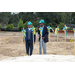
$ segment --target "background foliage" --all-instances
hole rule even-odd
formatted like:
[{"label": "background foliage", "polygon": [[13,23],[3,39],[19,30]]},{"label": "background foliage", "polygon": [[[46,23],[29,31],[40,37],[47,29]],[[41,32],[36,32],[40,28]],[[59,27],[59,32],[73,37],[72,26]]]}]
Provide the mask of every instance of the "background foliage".
[{"label": "background foliage", "polygon": [[27,22],[30,21],[34,24],[33,25],[36,29],[37,31],[37,27],[38,29],[40,19],[44,19],[45,20],[45,24],[46,26],[50,26],[54,28],[58,26],[61,28],[59,29],[62,29],[64,24],[71,24],[69,23],[74,24],[75,24],[75,12],[20,12],[16,14],[15,13],[11,14],[11,12],[0,12],[0,22],[1,26],[0,27],[2,31],[2,29],[6,30],[10,30],[14,29],[22,31],[21,30],[24,28],[22,27],[27,28]]}]

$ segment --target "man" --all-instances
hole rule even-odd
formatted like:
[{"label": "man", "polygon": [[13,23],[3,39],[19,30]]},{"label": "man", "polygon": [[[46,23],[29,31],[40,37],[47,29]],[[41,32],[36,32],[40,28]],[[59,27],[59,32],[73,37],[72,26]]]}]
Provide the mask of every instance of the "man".
[{"label": "man", "polygon": [[[38,30],[39,42],[39,52],[41,55],[41,38],[42,40],[43,53],[46,54],[46,44],[48,41],[48,32],[47,28],[44,24],[44,20],[40,20],[40,23],[39,21],[40,27],[39,25]],[[42,37],[41,37],[39,28],[41,27],[42,31]]]},{"label": "man", "polygon": [[[29,54],[31,57],[33,50],[33,33],[31,29],[32,25],[32,23],[30,21],[27,23],[28,27],[26,30],[26,39],[25,37],[26,43],[26,50],[28,56]],[[34,35],[34,42],[35,44],[36,36],[36,35]],[[30,55],[29,53],[29,47],[30,49]]]}]

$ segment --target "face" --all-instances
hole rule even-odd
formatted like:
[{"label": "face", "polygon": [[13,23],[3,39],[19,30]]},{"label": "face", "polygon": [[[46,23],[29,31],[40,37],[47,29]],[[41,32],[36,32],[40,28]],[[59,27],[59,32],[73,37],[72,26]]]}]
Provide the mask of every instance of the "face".
[{"label": "face", "polygon": [[40,23],[40,25],[42,28],[44,24],[42,23]]},{"label": "face", "polygon": [[32,26],[33,25],[28,25],[28,28],[31,28]]}]

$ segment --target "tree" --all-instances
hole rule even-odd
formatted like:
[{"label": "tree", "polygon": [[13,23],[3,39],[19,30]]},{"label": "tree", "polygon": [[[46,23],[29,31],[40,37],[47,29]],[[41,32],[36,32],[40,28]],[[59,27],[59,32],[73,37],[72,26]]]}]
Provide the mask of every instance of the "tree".
[{"label": "tree", "polygon": [[13,24],[14,27],[17,27],[17,24],[19,24],[20,18],[23,22],[22,25],[18,25],[18,28],[21,30],[23,26],[22,26],[24,22],[24,25],[27,25],[25,23],[29,21],[31,21],[33,24],[33,26],[38,27],[39,25],[39,23],[40,19],[44,19],[45,21],[45,25],[48,25],[46,26],[50,25],[51,27],[55,27],[59,24],[61,23],[59,22],[66,24],[70,24],[70,16],[71,18],[71,23],[73,23],[74,25],[75,21],[75,12],[72,12],[72,14],[70,15],[71,12],[21,12],[16,14],[15,13],[11,14],[11,12],[0,12],[0,19],[1,27],[5,28],[8,24]]},{"label": "tree", "polygon": [[75,12],[70,12],[72,13],[71,16],[71,23],[74,24],[75,24]]},{"label": "tree", "polygon": [[19,14],[17,14],[13,13],[13,15],[12,13],[9,19],[8,24],[13,24],[15,28],[16,26],[17,28],[17,25],[20,19],[19,16]]},{"label": "tree", "polygon": [[34,22],[33,21],[35,20],[35,16],[34,12],[20,12],[19,14],[19,18],[23,20],[23,24],[24,23],[28,21]]},{"label": "tree", "polygon": [[23,22],[21,18],[20,21],[18,23],[18,29],[21,30],[23,29]]},{"label": "tree", "polygon": [[40,26],[39,25],[39,20],[38,20],[34,22],[33,21],[33,26],[36,27]]},{"label": "tree", "polygon": [[28,28],[28,24],[27,26],[28,21],[23,24],[24,29]]},{"label": "tree", "polygon": [[53,26],[56,27],[56,25],[60,23],[61,21],[62,23],[62,14],[64,13],[56,12],[36,12],[35,14],[38,18],[39,16],[39,20],[42,19],[44,19],[46,24],[52,23]]},{"label": "tree", "polygon": [[9,18],[11,14],[11,12],[0,12],[0,20],[1,26],[5,28],[6,26],[7,25],[8,25]]}]

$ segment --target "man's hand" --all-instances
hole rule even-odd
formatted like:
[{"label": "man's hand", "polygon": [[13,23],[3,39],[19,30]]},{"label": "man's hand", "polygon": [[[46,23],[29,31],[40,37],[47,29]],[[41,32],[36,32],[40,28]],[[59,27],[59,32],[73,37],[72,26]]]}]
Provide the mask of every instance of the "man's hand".
[{"label": "man's hand", "polygon": [[35,44],[35,42],[32,43]]},{"label": "man's hand", "polygon": [[45,38],[46,37],[41,38],[44,40]]},{"label": "man's hand", "polygon": [[35,45],[35,42],[34,43]]}]

